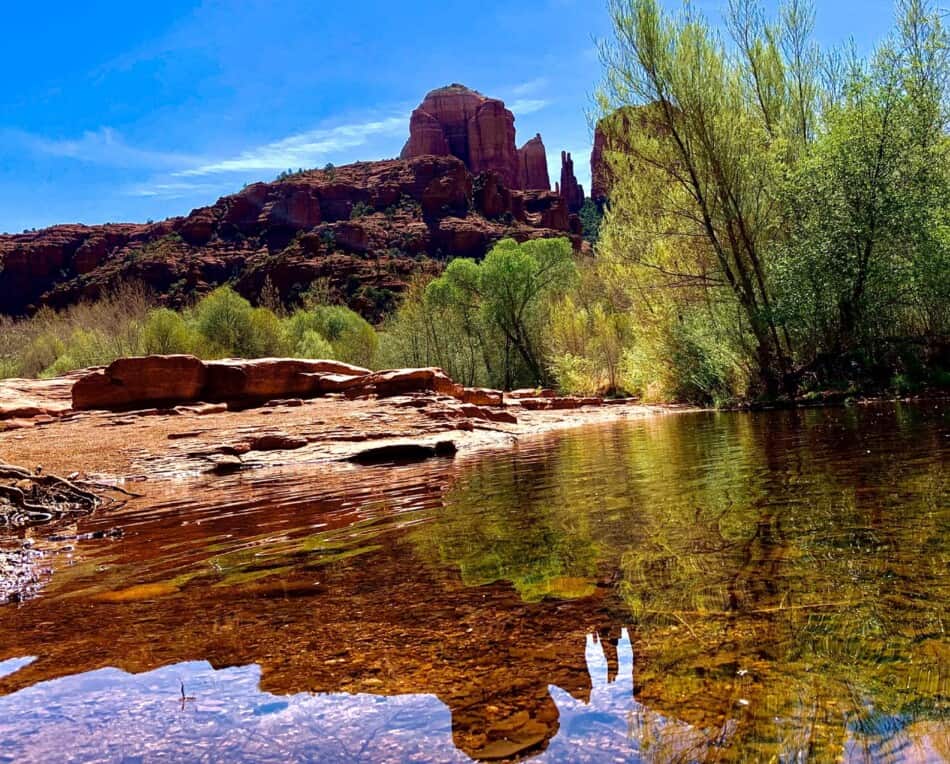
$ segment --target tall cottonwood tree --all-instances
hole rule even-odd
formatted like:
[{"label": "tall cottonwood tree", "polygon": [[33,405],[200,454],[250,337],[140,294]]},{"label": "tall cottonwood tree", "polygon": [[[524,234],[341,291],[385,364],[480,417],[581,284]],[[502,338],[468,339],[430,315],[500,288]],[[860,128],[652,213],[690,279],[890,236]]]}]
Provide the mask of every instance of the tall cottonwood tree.
[{"label": "tall cottonwood tree", "polygon": [[749,334],[763,391],[774,396],[791,373],[792,347],[775,320],[767,259],[768,247],[783,219],[777,201],[783,171],[812,134],[814,77],[807,40],[811,15],[806,5],[797,2],[785,15],[784,29],[767,25],[757,4],[750,0],[733,0],[729,25],[738,43],[731,50],[714,30],[687,5],[678,17],[663,11],[655,0],[609,0],[616,37],[600,47],[606,74],[602,105],[607,112],[638,103],[648,110],[648,129],[627,133],[611,198],[612,246],[669,278],[672,287],[726,288],[741,308],[742,329]]},{"label": "tall cottonwood tree", "polygon": [[867,62],[854,55],[823,56],[811,39],[815,9],[809,0],[787,0],[773,23],[767,19],[759,0],[730,0],[726,26],[731,39],[725,39],[687,2],[678,16],[664,11],[656,0],[608,0],[615,36],[600,47],[606,76],[600,102],[605,115],[623,114],[602,122],[611,132],[607,154],[612,185],[600,252],[632,264],[629,276],[643,304],[663,322],[683,322],[703,312],[719,340],[751,360],[759,388],[768,395],[793,391],[816,357],[867,350],[869,341],[898,326],[907,334],[945,321],[940,307],[950,276],[948,241],[947,36],[937,11],[928,0],[899,0],[897,32]]}]

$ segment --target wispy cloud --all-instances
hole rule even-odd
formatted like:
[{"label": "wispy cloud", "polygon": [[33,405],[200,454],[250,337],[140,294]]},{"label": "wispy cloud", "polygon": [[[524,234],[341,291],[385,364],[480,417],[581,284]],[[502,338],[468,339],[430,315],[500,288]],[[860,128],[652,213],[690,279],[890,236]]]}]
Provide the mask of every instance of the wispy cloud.
[{"label": "wispy cloud", "polygon": [[172,170],[179,167],[200,162],[201,158],[181,153],[159,151],[135,147],[126,142],[118,132],[109,127],[103,127],[98,130],[85,132],[77,139],[52,139],[18,131],[9,131],[8,135],[28,150],[49,156],[67,158],[90,163],[116,167],[162,169]]},{"label": "wispy cloud", "polygon": [[548,83],[547,77],[539,77],[534,79],[524,82],[511,88],[511,91],[515,96],[522,97],[535,93],[545,87]]},{"label": "wispy cloud", "polygon": [[372,137],[395,134],[407,131],[408,115],[399,115],[367,122],[342,125],[331,128],[317,129],[297,134],[257,147],[246,150],[236,156],[209,162],[175,172],[176,177],[191,177],[234,172],[269,171],[300,167],[312,167],[340,152],[363,145]]},{"label": "wispy cloud", "polygon": [[128,196],[171,200],[191,197],[197,194],[208,195],[226,192],[231,189],[232,184],[228,183],[190,182],[185,181],[173,182],[156,181],[130,186],[124,189],[124,193]]},{"label": "wispy cloud", "polygon": [[540,111],[550,105],[551,101],[543,99],[518,99],[509,104],[508,107],[516,116],[530,114]]}]

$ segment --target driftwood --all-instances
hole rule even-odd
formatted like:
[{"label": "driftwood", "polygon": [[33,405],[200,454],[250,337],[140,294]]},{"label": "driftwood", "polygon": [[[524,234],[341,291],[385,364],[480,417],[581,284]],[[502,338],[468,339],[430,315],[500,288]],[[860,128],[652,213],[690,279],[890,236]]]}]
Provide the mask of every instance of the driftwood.
[{"label": "driftwood", "polygon": [[104,504],[117,502],[107,493],[115,492],[130,496],[137,496],[119,487],[96,482],[65,478],[46,473],[39,467],[33,470],[10,464],[0,463],[0,526],[22,526],[46,523],[68,516],[89,514]]}]

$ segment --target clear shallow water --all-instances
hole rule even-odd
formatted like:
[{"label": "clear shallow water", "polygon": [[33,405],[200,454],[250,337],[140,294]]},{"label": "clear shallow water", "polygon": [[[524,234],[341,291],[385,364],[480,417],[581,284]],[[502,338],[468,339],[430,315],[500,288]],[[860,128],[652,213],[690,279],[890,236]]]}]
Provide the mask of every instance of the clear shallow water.
[{"label": "clear shallow water", "polygon": [[78,542],[71,555],[59,554],[42,598],[0,610],[0,761],[185,760],[457,761],[518,757],[555,761],[700,761],[704,760],[939,761],[950,759],[950,644],[946,632],[950,598],[950,418],[940,407],[864,408],[765,414],[686,415],[579,430],[527,443],[510,453],[409,467],[362,469],[340,474],[291,471],[174,487],[142,507],[82,523],[80,533],[121,524],[122,540]]}]

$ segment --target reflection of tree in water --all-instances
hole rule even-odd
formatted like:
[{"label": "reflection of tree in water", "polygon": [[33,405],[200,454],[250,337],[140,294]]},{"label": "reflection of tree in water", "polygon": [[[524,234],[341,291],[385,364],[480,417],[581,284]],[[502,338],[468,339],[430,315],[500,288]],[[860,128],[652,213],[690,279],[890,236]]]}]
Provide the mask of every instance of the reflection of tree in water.
[{"label": "reflection of tree in water", "polygon": [[423,557],[458,567],[467,585],[510,580],[525,599],[582,595],[612,585],[634,619],[643,669],[639,679],[641,701],[702,728],[721,729],[732,718],[738,725],[731,749],[751,758],[792,757],[838,758],[861,743],[886,748],[914,738],[916,729],[946,730],[949,652],[945,632],[950,593],[945,584],[950,496],[939,429],[911,411],[801,411],[760,417],[738,416],[677,417],[562,437],[555,446],[480,465],[446,500],[445,514],[419,534]]},{"label": "reflection of tree in water", "polygon": [[576,498],[570,481],[564,478],[558,451],[535,455],[543,461],[521,462],[487,462],[479,465],[445,498],[445,505],[435,522],[421,527],[414,535],[420,555],[438,565],[447,565],[459,569],[464,583],[470,587],[500,581],[509,581],[525,601],[532,602],[548,597],[571,598],[590,595],[594,590],[598,550],[591,537],[589,518]]}]

